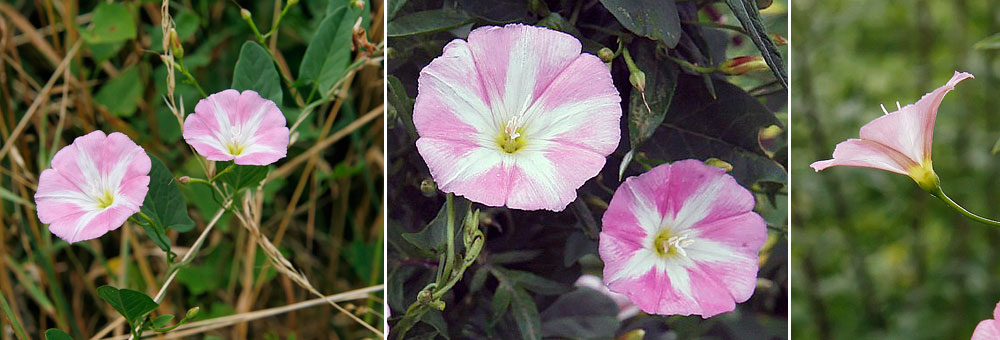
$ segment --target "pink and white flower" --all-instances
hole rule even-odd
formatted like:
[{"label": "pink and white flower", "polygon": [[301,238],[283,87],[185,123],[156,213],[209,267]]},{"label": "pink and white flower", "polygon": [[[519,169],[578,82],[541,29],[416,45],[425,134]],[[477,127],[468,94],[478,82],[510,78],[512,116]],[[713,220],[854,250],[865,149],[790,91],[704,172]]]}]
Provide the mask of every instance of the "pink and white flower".
[{"label": "pink and white flower", "polygon": [[125,135],[117,132],[106,135],[101,131],[94,131],[86,135],[76,138],[73,142],[56,153],[49,168],[41,173],[35,197],[37,213],[40,221],[49,225],[49,229],[53,234],[70,243],[96,238],[121,226],[132,215],[139,211],[147,192],[150,179],[148,175],[151,166],[150,159],[143,149]]},{"label": "pink and white flower", "polygon": [[888,112],[883,105],[884,115],[868,123],[860,129],[860,139],[849,139],[836,145],[833,155],[833,159],[814,162],[810,166],[817,172],[833,166],[847,166],[873,168],[909,176],[927,191],[937,186],[939,180],[933,170],[931,158],[934,126],[938,109],[945,95],[953,89],[960,82],[969,78],[975,78],[972,74],[956,71],[951,79],[943,86],[925,95],[915,103],[901,107],[897,104],[898,111]]},{"label": "pink and white flower", "polygon": [[993,319],[987,319],[980,322],[975,329],[971,339],[974,340],[995,340],[1000,339],[1000,303],[998,303],[995,308],[993,314]]},{"label": "pink and white flower", "polygon": [[560,211],[576,198],[576,190],[603,168],[606,156],[615,150],[620,139],[621,100],[608,69],[597,56],[581,53],[581,42],[568,34],[540,27],[513,24],[502,27],[488,26],[475,29],[469,34],[468,41],[455,39],[444,48],[444,53],[421,71],[413,118],[419,136],[416,145],[440,189],[486,205],[529,210],[543,209]]},{"label": "pink and white flower", "polygon": [[186,118],[184,124],[183,137],[198,153],[212,161],[232,161],[241,165],[268,165],[286,156],[289,140],[289,130],[286,126],[286,119],[274,102],[263,98],[255,91],[246,90],[241,93],[231,88],[211,95],[199,101],[195,108],[195,112]]},{"label": "pink and white flower", "polygon": [[698,314],[705,318],[734,310],[735,304],[748,300],[756,287],[758,266],[758,253],[767,239],[766,223],[754,210],[755,197],[720,168],[707,165],[697,160],[684,160],[658,166],[640,176],[628,178],[616,191],[602,220],[603,225],[599,242],[599,253],[605,264],[603,275],[605,284],[614,292],[625,295],[642,310],[652,314],[676,315]]}]

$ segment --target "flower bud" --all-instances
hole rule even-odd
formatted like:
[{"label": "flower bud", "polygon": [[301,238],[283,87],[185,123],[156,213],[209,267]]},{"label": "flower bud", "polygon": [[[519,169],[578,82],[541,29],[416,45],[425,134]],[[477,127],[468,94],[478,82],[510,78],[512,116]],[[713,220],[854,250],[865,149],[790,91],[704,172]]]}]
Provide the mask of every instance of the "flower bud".
[{"label": "flower bud", "polygon": [[773,4],[773,0],[756,0],[756,4],[759,10],[761,10],[765,9],[769,7]]},{"label": "flower bud", "polygon": [[429,306],[439,311],[444,311],[446,304],[444,301],[438,300],[437,301],[431,302]]},{"label": "flower bud", "polygon": [[171,49],[176,57],[181,58],[184,56],[184,50],[179,38],[177,32],[174,28],[171,28],[169,32],[169,40]]},{"label": "flower bud", "polygon": [[471,246],[474,242],[481,232],[479,229],[479,210],[477,209],[474,213],[470,213],[466,214],[463,224],[464,231],[463,235],[463,239],[464,243],[467,248]]},{"label": "flower bud", "polygon": [[629,80],[632,85],[640,92],[644,92],[646,83],[646,79],[645,74],[643,71],[637,69],[630,74]]},{"label": "flower bud", "polygon": [[186,184],[190,182],[190,177],[188,176],[182,176],[178,178],[178,182],[179,182],[182,184]]},{"label": "flower bud", "polygon": [[432,298],[433,298],[432,293],[429,289],[424,289],[419,292],[417,296],[417,301],[423,304],[427,304],[431,302]]},{"label": "flower bud", "polygon": [[190,309],[186,312],[185,319],[191,319],[195,318],[198,314],[200,310],[200,307],[194,307]]},{"label": "flower bud", "polygon": [[616,338],[616,340],[640,340],[644,339],[645,333],[646,332],[642,329],[637,329],[630,331],[623,334]]},{"label": "flower bud", "polygon": [[247,9],[243,8],[242,7],[240,11],[241,17],[245,20],[251,20],[251,14]]},{"label": "flower bud", "polygon": [[720,71],[728,75],[743,75],[752,72],[768,70],[769,68],[761,56],[740,56],[723,61],[719,66]]},{"label": "flower bud", "polygon": [[779,34],[775,33],[771,33],[770,36],[771,40],[777,45],[787,45],[787,39]]},{"label": "flower bud", "polygon": [[355,0],[351,2],[351,5],[360,10],[364,9],[365,5],[365,1],[361,0]]},{"label": "flower bud", "polygon": [[720,159],[716,158],[709,158],[704,161],[705,164],[711,166],[723,169],[727,172],[731,172],[733,170],[733,166],[729,163]]},{"label": "flower bud", "polygon": [[437,186],[433,179],[428,178],[423,180],[420,184],[420,189],[422,193],[425,197],[433,197],[437,192]]},{"label": "flower bud", "polygon": [[603,47],[605,48],[601,48],[598,52],[598,55],[603,62],[607,63],[611,62],[614,58],[614,51],[606,47]]}]

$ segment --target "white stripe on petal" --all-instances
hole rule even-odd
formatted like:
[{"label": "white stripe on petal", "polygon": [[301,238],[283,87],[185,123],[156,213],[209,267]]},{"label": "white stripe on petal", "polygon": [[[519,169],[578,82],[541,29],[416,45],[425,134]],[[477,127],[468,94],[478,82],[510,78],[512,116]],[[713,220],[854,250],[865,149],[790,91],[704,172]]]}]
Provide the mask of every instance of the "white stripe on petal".
[{"label": "white stripe on petal", "polygon": [[724,176],[719,176],[708,180],[708,183],[703,183],[701,187],[694,193],[686,199],[681,208],[673,218],[673,226],[677,232],[683,231],[688,229],[696,223],[704,218],[710,213],[713,204],[725,183]]},{"label": "white stripe on petal", "polygon": [[614,282],[623,279],[630,279],[639,277],[646,274],[651,270],[653,270],[662,263],[658,256],[655,252],[645,248],[642,248],[633,253],[632,257],[628,258],[625,263],[618,272],[613,273],[613,276],[606,281],[609,282]]},{"label": "white stripe on petal", "polygon": [[661,262],[661,264],[658,269],[666,272],[667,276],[669,277],[670,283],[674,290],[681,294],[683,296],[693,300],[693,296],[692,291],[690,275],[685,266],[672,265],[668,263]]}]

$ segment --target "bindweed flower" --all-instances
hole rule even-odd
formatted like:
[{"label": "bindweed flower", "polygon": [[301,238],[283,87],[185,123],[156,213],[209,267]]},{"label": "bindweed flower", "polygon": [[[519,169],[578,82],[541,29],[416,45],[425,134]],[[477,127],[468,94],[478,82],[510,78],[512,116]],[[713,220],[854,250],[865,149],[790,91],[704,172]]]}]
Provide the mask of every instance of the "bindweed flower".
[{"label": "bindweed flower", "polygon": [[993,319],[987,319],[980,322],[975,329],[971,339],[974,340],[993,340],[1000,339],[1000,303],[998,303],[995,308],[993,314]]},{"label": "bindweed flower", "polygon": [[241,165],[268,165],[286,156],[289,139],[289,130],[286,126],[285,118],[274,102],[263,98],[255,91],[246,90],[241,93],[231,88],[211,95],[199,101],[195,108],[195,112],[186,118],[184,124],[183,137],[198,153],[212,161],[232,161]]},{"label": "bindweed flower", "polygon": [[723,170],[696,160],[683,160],[670,164],[663,164],[639,176],[628,178],[616,191],[603,217],[599,243],[599,253],[605,264],[603,273],[604,281],[611,291],[625,295],[642,310],[652,314],[675,315],[697,314],[705,318],[735,309],[735,303],[747,301],[757,285],[758,253],[767,239],[766,222],[754,211],[755,197]]},{"label": "bindweed flower", "polygon": [[484,205],[530,210],[544,209],[560,211],[576,198],[576,190],[603,168],[606,158],[617,146],[620,139],[620,97],[612,82],[610,72],[599,58],[590,54],[581,54],[581,42],[567,34],[544,28],[513,24],[502,27],[487,26],[474,29],[467,40],[453,40],[444,49],[444,53],[421,71],[413,118],[419,137],[415,144],[441,191],[457,194]]},{"label": "bindweed flower", "polygon": [[601,278],[594,275],[585,274],[580,276],[574,284],[577,287],[586,287],[597,291],[607,296],[613,300],[619,308],[619,312],[617,316],[618,320],[625,320],[639,314],[639,308],[632,303],[629,298],[624,295],[612,292],[604,285]]},{"label": "bindweed flower", "polygon": [[69,145],[57,152],[52,160],[51,167],[41,173],[35,198],[39,220],[49,225],[49,229],[53,234],[70,243],[97,238],[110,231],[118,228],[132,215],[139,211],[148,190],[151,160],[144,150],[124,134],[115,132],[107,135],[100,130],[77,138]]},{"label": "bindweed flower", "polygon": [[974,78],[972,74],[956,71],[951,79],[943,86],[925,95],[914,104],[899,107],[897,102],[897,111],[889,112],[883,107],[884,115],[868,123],[860,129],[860,139],[849,139],[836,145],[833,155],[833,159],[814,162],[810,166],[817,172],[833,166],[847,166],[872,168],[909,176],[924,190],[933,192],[938,188],[939,180],[932,167],[931,155],[934,125],[938,108],[945,95],[964,79]]}]

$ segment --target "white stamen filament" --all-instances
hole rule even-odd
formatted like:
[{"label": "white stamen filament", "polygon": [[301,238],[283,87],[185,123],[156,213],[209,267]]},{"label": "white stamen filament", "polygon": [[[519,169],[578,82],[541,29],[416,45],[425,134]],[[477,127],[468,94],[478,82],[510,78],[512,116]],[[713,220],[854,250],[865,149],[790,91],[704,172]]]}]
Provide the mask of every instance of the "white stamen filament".
[{"label": "white stamen filament", "polygon": [[880,106],[883,111],[885,115],[888,115],[889,113],[884,105],[885,104],[880,104]]},{"label": "white stamen filament", "polygon": [[666,240],[663,248],[668,250],[672,248],[676,250],[679,254],[686,257],[686,252],[683,248],[688,247],[694,243],[694,239],[687,238],[687,235],[681,235],[677,236],[672,236]]},{"label": "white stamen filament", "polygon": [[505,127],[505,132],[507,135],[508,141],[512,141],[519,137],[521,133],[517,132],[519,116],[514,114],[508,121]]},{"label": "white stamen filament", "polygon": [[901,111],[901,106],[899,101],[896,101],[897,107],[897,109]]}]

